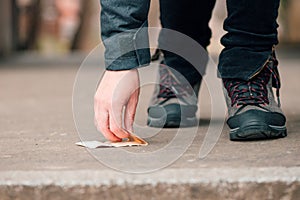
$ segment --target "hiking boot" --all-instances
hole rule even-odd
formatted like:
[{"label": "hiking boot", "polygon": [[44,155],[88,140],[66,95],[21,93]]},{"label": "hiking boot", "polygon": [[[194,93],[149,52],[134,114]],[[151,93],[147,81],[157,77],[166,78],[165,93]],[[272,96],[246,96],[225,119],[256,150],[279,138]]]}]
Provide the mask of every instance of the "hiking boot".
[{"label": "hiking boot", "polygon": [[147,125],[151,127],[168,128],[189,127],[198,125],[198,121],[196,117],[198,99],[197,98],[201,80],[192,86],[189,83],[180,73],[169,67],[163,64],[160,64],[159,69],[159,84],[155,89],[152,99],[148,108],[148,116]]},{"label": "hiking boot", "polygon": [[[280,76],[277,68],[278,62],[275,56],[274,50],[273,53],[260,71],[259,71],[247,81],[236,79],[223,79],[224,90],[228,111],[228,118],[227,123],[230,128],[230,140],[250,140],[269,139],[285,137],[287,134],[286,124],[286,119],[280,107],[279,88],[280,90]],[[276,88],[276,92],[277,100],[274,99],[273,89],[272,87]]]}]

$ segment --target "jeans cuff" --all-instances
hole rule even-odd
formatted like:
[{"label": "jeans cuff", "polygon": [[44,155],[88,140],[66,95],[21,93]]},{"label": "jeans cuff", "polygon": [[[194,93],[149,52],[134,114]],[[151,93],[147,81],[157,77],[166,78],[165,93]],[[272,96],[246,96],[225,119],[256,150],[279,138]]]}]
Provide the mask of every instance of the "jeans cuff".
[{"label": "jeans cuff", "polygon": [[253,51],[252,49],[244,48],[234,48],[230,49],[224,49],[221,54],[219,58],[218,73],[218,78],[230,78],[239,79],[247,81],[251,79],[264,65],[270,57],[272,53],[272,48],[261,51]]}]

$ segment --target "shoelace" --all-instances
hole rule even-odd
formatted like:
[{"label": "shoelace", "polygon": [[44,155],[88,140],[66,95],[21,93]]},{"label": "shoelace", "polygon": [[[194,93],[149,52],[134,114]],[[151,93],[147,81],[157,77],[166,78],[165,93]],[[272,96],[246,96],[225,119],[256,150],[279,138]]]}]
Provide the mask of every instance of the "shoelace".
[{"label": "shoelace", "polygon": [[193,92],[191,87],[182,85],[180,82],[165,64],[161,64],[160,69],[160,90],[158,95],[156,96],[159,98],[163,98],[167,99],[185,96],[187,96],[187,94],[191,94]]},{"label": "shoelace", "polygon": [[250,105],[269,104],[267,85],[269,81],[270,77],[272,77],[272,86],[276,88],[277,103],[280,107],[280,99],[279,95],[280,83],[280,78],[277,67],[278,62],[274,56],[272,59],[270,59],[261,72],[256,76],[248,81],[239,80],[235,79],[223,79],[224,85],[226,89],[231,100],[231,106],[236,104],[237,106],[242,105]]}]

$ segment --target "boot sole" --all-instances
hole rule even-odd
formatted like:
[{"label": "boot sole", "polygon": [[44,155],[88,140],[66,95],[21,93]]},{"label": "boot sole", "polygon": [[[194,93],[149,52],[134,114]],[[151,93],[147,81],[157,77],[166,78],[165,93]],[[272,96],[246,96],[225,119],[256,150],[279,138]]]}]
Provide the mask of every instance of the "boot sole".
[{"label": "boot sole", "polygon": [[148,110],[148,116],[147,125],[151,127],[162,128],[173,128],[186,127],[190,127],[198,125],[198,121],[196,117],[197,106],[188,106],[176,104],[171,104],[161,107],[151,108],[151,106]]},{"label": "boot sole", "polygon": [[176,115],[170,115],[166,116],[162,116],[161,118],[153,118],[148,116],[147,124],[149,127],[162,128],[173,128],[186,127],[190,127],[198,125],[198,121],[196,117],[181,118]]},{"label": "boot sole", "polygon": [[249,126],[235,128],[230,130],[230,140],[235,141],[243,141],[262,140],[273,139],[282,138],[287,136],[287,131],[286,126],[275,126],[257,122],[258,123],[247,125]]}]

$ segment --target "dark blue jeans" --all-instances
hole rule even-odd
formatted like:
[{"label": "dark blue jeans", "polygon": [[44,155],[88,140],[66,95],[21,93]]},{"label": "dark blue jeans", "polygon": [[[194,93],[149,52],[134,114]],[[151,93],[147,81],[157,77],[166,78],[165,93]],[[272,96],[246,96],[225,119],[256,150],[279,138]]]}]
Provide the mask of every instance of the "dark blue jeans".
[{"label": "dark blue jeans", "polygon": [[[278,16],[279,0],[227,0],[227,6],[228,16],[224,23],[224,29],[228,32],[223,37],[221,42],[224,48],[220,55],[218,67],[221,78],[235,78],[247,80],[254,74],[262,68],[265,62],[269,57],[272,51],[272,47],[278,43],[277,32],[278,25],[276,21]],[[128,48],[132,49],[136,48],[135,39],[140,38],[147,33],[144,31],[139,31],[141,27],[146,27],[150,0],[101,0],[102,9],[101,16],[101,31],[103,41],[106,48],[105,55],[107,70],[121,70],[130,69],[149,64],[150,60],[149,49],[137,49],[120,56],[121,52]],[[208,26],[215,0],[179,0],[175,1],[169,0],[160,0],[161,17],[162,27],[172,29],[181,32],[191,37],[205,48],[208,46],[211,36],[211,32]],[[174,68],[186,76],[191,83],[201,79],[192,66],[180,57],[169,52],[164,52],[165,56],[165,63]],[[164,42],[164,37],[163,32],[160,36],[160,42]],[[119,37],[116,33],[127,32]]]}]

